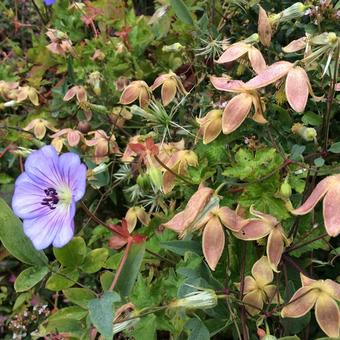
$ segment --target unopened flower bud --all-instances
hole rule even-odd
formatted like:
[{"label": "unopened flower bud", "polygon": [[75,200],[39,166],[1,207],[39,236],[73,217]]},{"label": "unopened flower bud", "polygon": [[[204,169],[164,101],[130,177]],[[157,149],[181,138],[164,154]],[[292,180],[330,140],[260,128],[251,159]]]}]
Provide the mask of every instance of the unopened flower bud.
[{"label": "unopened flower bud", "polygon": [[150,178],[151,181],[155,188],[156,188],[159,190],[161,189],[163,182],[163,178],[162,173],[160,169],[154,166],[150,166],[147,170],[147,173]]},{"label": "unopened flower bud", "polygon": [[288,176],[287,176],[282,184],[280,188],[280,191],[281,195],[287,198],[289,198],[292,194],[292,189],[288,181]]},{"label": "unopened flower bud", "polygon": [[81,121],[79,122],[77,127],[80,132],[85,134],[89,132],[91,129],[90,123],[87,121]]},{"label": "unopened flower bud", "polygon": [[315,129],[314,128],[306,127],[303,124],[297,123],[293,125],[292,129],[291,129],[293,133],[300,135],[304,140],[308,141],[312,141],[316,139],[317,133]]},{"label": "unopened flower bud", "polygon": [[217,304],[218,299],[216,294],[214,290],[208,289],[201,290],[193,292],[188,294],[182,298],[171,302],[168,307],[171,308],[176,308],[197,309],[205,309],[214,308]]}]

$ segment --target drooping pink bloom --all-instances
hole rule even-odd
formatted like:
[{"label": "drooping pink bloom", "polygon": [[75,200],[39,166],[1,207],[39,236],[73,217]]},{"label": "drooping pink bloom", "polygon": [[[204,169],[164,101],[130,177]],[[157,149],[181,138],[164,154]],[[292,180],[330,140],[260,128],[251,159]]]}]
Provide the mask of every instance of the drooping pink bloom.
[{"label": "drooping pink bloom", "polygon": [[327,336],[337,338],[339,337],[340,319],[340,313],[338,305],[336,301],[340,301],[340,285],[337,283],[329,279],[323,280],[314,280],[305,276],[300,272],[302,287],[297,290],[288,303],[281,311],[281,316],[284,318],[288,317],[291,318],[299,318],[306,314],[315,306],[315,317],[320,327]]},{"label": "drooping pink bloom", "polygon": [[333,175],[325,178],[319,182],[311,194],[308,198],[303,205],[296,209],[291,211],[295,215],[304,215],[310,212],[323,197],[323,213],[325,229],[330,236],[335,237],[340,234],[340,175]]},{"label": "drooping pink bloom", "polygon": [[56,131],[57,131],[53,125],[48,121],[47,120],[38,118],[39,119],[33,119],[24,129],[25,131],[29,131],[33,130],[34,136],[39,139],[45,138],[44,137],[46,133],[46,128],[55,132]]},{"label": "drooping pink bloom", "polygon": [[198,134],[203,136],[203,144],[208,144],[214,140],[218,137],[222,130],[222,110],[216,109],[209,111],[204,117],[200,118],[196,118],[197,123],[200,125],[200,130],[199,128]]},{"label": "drooping pink bloom", "polygon": [[145,107],[149,104],[151,97],[151,90],[145,81],[133,81],[124,89],[120,98],[120,103],[124,105],[128,105],[138,99],[139,100],[139,104],[141,107]]},{"label": "drooping pink bloom", "polygon": [[[85,141],[84,140],[83,134],[80,131],[69,128],[64,128],[66,129],[63,129],[50,136],[53,140],[52,142],[57,140],[59,142],[62,136],[66,136],[67,141],[70,147],[74,147],[78,145],[81,140]],[[56,145],[59,145],[61,143],[56,143]],[[62,148],[62,143],[61,146]],[[59,151],[62,149],[58,150]]]}]

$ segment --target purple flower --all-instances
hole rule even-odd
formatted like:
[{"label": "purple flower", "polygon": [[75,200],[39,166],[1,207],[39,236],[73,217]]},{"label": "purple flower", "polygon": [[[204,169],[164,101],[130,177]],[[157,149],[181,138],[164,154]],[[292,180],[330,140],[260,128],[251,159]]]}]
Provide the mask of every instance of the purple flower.
[{"label": "purple flower", "polygon": [[78,155],[71,152],[65,153],[59,156],[56,151],[52,146],[45,146],[39,150],[32,153],[27,159],[25,163],[25,171],[16,179],[14,195],[12,201],[12,207],[15,214],[19,217],[23,219],[23,226],[25,234],[30,238],[35,248],[39,250],[46,248],[52,243],[54,247],[61,247],[68,243],[73,237],[74,231],[75,202],[79,201],[85,194],[86,184],[86,169],[85,165],[81,163]]},{"label": "purple flower", "polygon": [[46,6],[50,6],[54,4],[56,1],[57,0],[44,0],[44,2]]}]

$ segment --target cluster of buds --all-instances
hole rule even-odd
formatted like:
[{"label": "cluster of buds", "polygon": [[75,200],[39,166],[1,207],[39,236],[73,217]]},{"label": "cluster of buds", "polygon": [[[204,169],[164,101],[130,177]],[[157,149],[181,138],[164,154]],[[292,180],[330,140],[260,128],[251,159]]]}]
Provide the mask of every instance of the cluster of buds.
[{"label": "cluster of buds", "polygon": [[162,100],[164,106],[168,105],[175,97],[177,93],[183,96],[187,94],[185,89],[179,76],[171,71],[167,74],[163,74],[156,78],[153,85],[150,88],[145,81],[140,80],[134,81],[125,87],[121,95],[120,99],[120,103],[124,105],[128,105],[132,103],[138,99],[140,107],[144,108],[148,106],[151,100],[152,95],[152,91],[153,91],[160,86],[162,86],[161,92],[161,96]]},{"label": "cluster of buds", "polygon": [[59,55],[64,56],[69,53],[74,54],[74,50],[72,46],[72,43],[68,37],[65,33],[55,29],[47,29],[49,30],[45,33],[51,41],[51,42],[48,46],[47,44],[47,49],[53,53]]}]

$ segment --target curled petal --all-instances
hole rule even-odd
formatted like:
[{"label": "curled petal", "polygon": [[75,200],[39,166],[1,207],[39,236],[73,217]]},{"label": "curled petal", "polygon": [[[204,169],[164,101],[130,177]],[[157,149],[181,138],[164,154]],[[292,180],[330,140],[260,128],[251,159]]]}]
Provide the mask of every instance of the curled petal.
[{"label": "curled petal", "polygon": [[235,211],[227,207],[221,207],[220,209],[219,207],[217,214],[221,221],[224,226],[229,229],[238,232],[244,225],[246,220],[242,219]]},{"label": "curled petal", "polygon": [[287,99],[290,105],[295,111],[300,113],[304,111],[307,101],[309,93],[308,76],[305,70],[298,66],[289,71],[286,80],[285,87],[285,91]]},{"label": "curled petal", "polygon": [[252,291],[257,289],[256,280],[255,282],[254,278],[250,276],[246,276],[244,279],[244,286],[243,290],[244,294],[246,294]]},{"label": "curled petal", "polygon": [[264,87],[275,82],[286,75],[293,66],[293,64],[289,62],[285,61],[279,61],[269,66],[263,71],[255,77],[244,84],[248,87],[252,89],[256,89],[259,88]]},{"label": "curled petal", "polygon": [[63,98],[64,101],[70,101],[76,94],[77,89],[75,85],[74,87],[73,87],[67,91],[64,97]]},{"label": "curled petal", "polygon": [[268,47],[269,46],[271,42],[272,30],[269,19],[265,10],[259,5],[259,9],[258,28],[258,32],[261,43],[266,47]]},{"label": "curled petal", "polygon": [[339,337],[340,319],[340,314],[338,306],[336,302],[331,297],[326,294],[322,294],[316,301],[315,312],[316,319],[320,327],[327,336],[337,338]]},{"label": "curled petal", "polygon": [[264,106],[262,102],[261,101],[260,97],[256,96],[252,96],[253,106],[254,104],[255,111],[254,116],[253,114],[252,119],[256,122],[260,124],[266,124],[267,122],[266,118],[263,116]]},{"label": "curled petal", "polygon": [[154,85],[151,85],[150,89],[153,91],[154,90],[158,87],[163,84],[165,80],[169,78],[170,77],[166,74],[163,74],[156,78],[153,84]]},{"label": "curled petal", "polygon": [[136,84],[131,84],[125,88],[120,98],[120,103],[126,105],[130,104],[136,100],[139,96],[140,92],[140,90]]},{"label": "curled petal", "polygon": [[83,103],[81,102],[86,102],[87,100],[87,95],[86,91],[83,86],[78,86],[77,89],[76,95],[78,102]]},{"label": "curled petal", "polygon": [[251,47],[248,52],[248,56],[252,67],[257,74],[261,73],[262,72],[266,69],[267,66],[262,54],[257,48],[253,47]]},{"label": "curled petal", "polygon": [[269,224],[262,221],[256,220],[249,220],[249,222],[245,225],[242,228],[239,232],[233,232],[234,236],[240,239],[249,241],[261,239],[269,234],[271,230],[271,228]]},{"label": "curled petal", "polygon": [[311,194],[308,198],[304,203],[303,205],[296,209],[291,211],[292,214],[297,215],[304,215],[310,212],[315,206],[323,197],[331,187],[332,183],[334,180],[333,176],[328,176],[319,182]]},{"label": "curled petal", "polygon": [[273,281],[273,272],[267,257],[266,256],[262,256],[258,261],[256,261],[252,268],[252,275],[255,279],[258,285],[261,286],[267,285]]},{"label": "curled petal", "polygon": [[331,237],[337,237],[340,233],[340,209],[339,211],[340,203],[340,185],[338,184],[329,190],[326,195],[323,202],[323,213],[325,228],[327,232]]},{"label": "curled petal", "polygon": [[253,316],[257,314],[262,310],[263,306],[263,302],[261,290],[254,290],[245,295],[242,301],[245,303],[245,307],[248,313]]},{"label": "curled petal", "polygon": [[213,86],[217,89],[223,91],[235,93],[241,92],[244,88],[244,82],[239,80],[229,80],[228,78],[211,76],[210,80]]},{"label": "curled petal", "polygon": [[221,119],[215,119],[208,124],[204,130],[203,135],[203,144],[208,144],[214,140],[218,137],[222,130],[222,123]]},{"label": "curled petal", "polygon": [[173,79],[168,79],[164,81],[161,91],[161,95],[162,101],[164,106],[167,106],[174,98],[176,94],[177,89],[176,85],[176,81]]},{"label": "curled petal", "polygon": [[204,256],[209,266],[213,270],[215,270],[217,264],[223,252],[225,242],[225,238],[224,231],[219,219],[216,217],[212,217],[209,221],[204,229],[202,239],[202,247]]},{"label": "curled petal", "polygon": [[221,64],[223,63],[227,63],[236,60],[246,53],[248,50],[249,46],[244,43],[241,42],[233,44],[229,47],[228,47],[216,62],[217,63]]},{"label": "curled petal", "polygon": [[304,315],[310,311],[314,305],[320,293],[318,290],[307,287],[300,287],[295,293],[292,297],[287,305],[283,308],[280,315],[284,318],[288,317],[293,318],[298,318]]},{"label": "curled petal", "polygon": [[134,208],[129,208],[125,216],[126,221],[128,226],[128,230],[130,234],[133,230],[134,230],[137,223],[137,217],[136,212]]},{"label": "curled petal", "polygon": [[281,49],[286,53],[292,53],[300,50],[305,48],[306,46],[306,41],[307,41],[306,37],[303,37],[292,41],[286,46]]},{"label": "curled petal", "polygon": [[269,262],[271,266],[274,271],[278,272],[277,267],[279,264],[281,260],[282,254],[284,250],[284,241],[282,233],[281,227],[277,227],[273,229],[269,235],[267,242],[267,249],[266,249]]},{"label": "curled petal", "polygon": [[252,96],[245,93],[241,93],[230,100],[227,105],[223,113],[222,120],[222,128],[224,134],[228,134],[236,130],[242,123],[246,118],[251,108],[252,104]]}]

